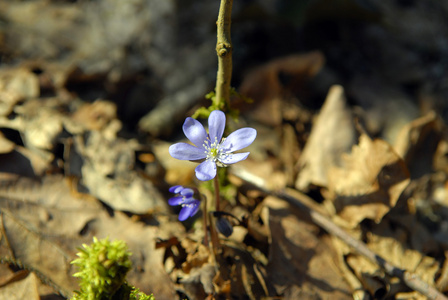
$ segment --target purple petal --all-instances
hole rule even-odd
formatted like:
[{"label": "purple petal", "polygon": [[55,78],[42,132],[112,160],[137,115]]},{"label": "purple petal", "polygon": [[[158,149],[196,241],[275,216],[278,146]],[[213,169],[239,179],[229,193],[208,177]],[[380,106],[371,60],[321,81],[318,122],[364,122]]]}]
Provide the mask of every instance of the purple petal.
[{"label": "purple petal", "polygon": [[182,204],[184,201],[183,202],[183,197],[173,197],[169,199],[168,202],[169,205],[174,206]]},{"label": "purple petal", "polygon": [[173,186],[169,188],[169,192],[173,193],[177,193],[176,194],[183,190],[184,188],[184,187],[180,185],[175,185],[177,186]]},{"label": "purple petal", "polygon": [[221,141],[222,137],[225,127],[226,123],[226,119],[225,115],[222,111],[216,110],[211,112],[208,120],[209,130],[209,135],[211,143],[214,143],[216,138],[218,143]]},{"label": "purple petal", "polygon": [[250,153],[248,152],[244,152],[246,153],[237,153],[231,154],[224,158],[225,159],[220,159],[219,161],[225,164],[233,164],[246,159]]},{"label": "purple petal", "polygon": [[200,149],[196,147],[186,143],[177,143],[175,144],[170,146],[169,148],[169,152],[172,157],[181,160],[196,160],[206,158],[206,154],[205,154],[203,149],[202,148]]},{"label": "purple petal", "polygon": [[210,160],[206,160],[200,164],[195,168],[196,176],[199,180],[203,181],[207,181],[213,179],[216,175],[217,170],[215,162],[214,162]]},{"label": "purple petal", "polygon": [[198,147],[198,148],[203,149],[203,145],[208,136],[202,124],[198,121],[190,117],[187,117],[183,125],[183,130],[185,135],[192,143]]},{"label": "purple petal", "polygon": [[183,221],[197,213],[199,206],[199,201],[183,206],[180,212],[179,211],[179,215],[178,219],[181,221]]},{"label": "purple petal", "polygon": [[192,189],[188,188],[184,188],[180,193],[182,196],[187,197],[189,198],[193,196],[194,192]]},{"label": "purple petal", "polygon": [[255,140],[257,133],[255,129],[247,127],[248,128],[242,128],[237,130],[232,133],[225,139],[221,145],[221,148],[225,150],[227,152],[231,152],[239,150],[244,148],[248,146]]},{"label": "purple petal", "polygon": [[191,217],[192,217],[199,211],[200,205],[199,207],[200,202],[197,200],[196,200],[194,209],[191,211],[190,216]]}]

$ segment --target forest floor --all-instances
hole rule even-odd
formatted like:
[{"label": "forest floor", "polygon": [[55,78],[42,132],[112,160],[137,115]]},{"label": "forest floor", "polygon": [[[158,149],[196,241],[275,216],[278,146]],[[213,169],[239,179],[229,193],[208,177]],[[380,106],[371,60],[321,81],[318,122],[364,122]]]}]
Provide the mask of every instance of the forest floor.
[{"label": "forest floor", "polygon": [[339,0],[329,6],[318,0],[299,6],[293,1],[249,1],[234,4],[233,24],[234,70],[232,86],[240,93],[232,98],[229,107],[240,112],[237,118],[228,116],[226,133],[246,126],[257,129],[257,139],[246,149],[251,153],[247,159],[220,171],[221,209],[235,217],[228,217],[234,232],[228,237],[219,234],[220,250],[204,244],[203,211],[184,222],[178,221],[177,209],[168,205],[170,185],[196,186],[206,199],[213,199],[213,184],[195,178],[195,162],[175,160],[168,152],[169,145],[186,141],[181,125],[198,107],[210,105],[205,95],[213,90],[216,75],[215,26],[219,3],[196,3],[192,1],[119,1],[6,1],[0,4],[0,299],[67,299],[79,287],[72,263],[81,244],[90,244],[94,237],[124,240],[129,247],[133,266],[127,277],[130,284],[159,299],[396,299],[442,299],[448,292],[448,79],[447,1],[398,1],[378,4],[373,1]]}]

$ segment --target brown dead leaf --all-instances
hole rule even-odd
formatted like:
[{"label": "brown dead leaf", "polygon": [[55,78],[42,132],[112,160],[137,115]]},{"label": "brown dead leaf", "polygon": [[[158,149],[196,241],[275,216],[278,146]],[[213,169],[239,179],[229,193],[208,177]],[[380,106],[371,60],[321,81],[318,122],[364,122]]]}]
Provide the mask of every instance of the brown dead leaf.
[{"label": "brown dead leaf", "polygon": [[13,68],[9,69],[3,68],[0,72],[0,116],[6,116],[11,113],[14,107],[18,102],[27,98],[34,98],[39,96],[40,92],[38,76],[26,68],[21,67],[19,68]]},{"label": "brown dead leaf", "polygon": [[24,144],[31,149],[35,148],[49,150],[53,149],[55,138],[63,131],[63,122],[64,116],[58,111],[59,100],[55,98],[50,98],[45,100],[37,99],[29,100],[24,103],[24,105],[15,108],[16,113],[18,114],[17,118],[22,121],[22,126],[20,129],[23,136]]},{"label": "brown dead leaf", "polygon": [[10,153],[10,152],[14,150],[15,146],[15,145],[12,141],[8,140],[0,131],[0,154]]},{"label": "brown dead leaf", "polygon": [[165,200],[152,182],[145,178],[135,170],[135,152],[139,146],[136,140],[126,140],[119,138],[110,140],[98,131],[91,131],[86,142],[81,139],[75,139],[75,143],[76,149],[84,160],[81,170],[83,184],[88,188],[90,193],[110,206],[115,209],[140,214],[155,212],[168,211],[168,206]]},{"label": "brown dead leaf", "polygon": [[10,262],[24,268],[39,272],[45,282],[54,285],[58,287],[58,292],[65,296],[69,296],[76,286],[76,280],[71,276],[74,272],[69,260],[73,259],[70,254],[65,251],[60,246],[39,234],[26,224],[8,212],[2,210],[2,226],[1,230],[5,232],[5,236],[0,245],[0,256],[2,260]]},{"label": "brown dead leaf", "polygon": [[432,166],[435,170],[439,170],[445,172],[443,173],[448,174],[448,138],[445,137],[444,139],[440,140],[433,158],[433,166]]},{"label": "brown dead leaf", "polygon": [[111,122],[116,118],[116,105],[111,102],[102,100],[98,100],[92,103],[85,103],[74,113],[72,117],[74,121],[82,125],[85,129],[90,130],[101,130],[105,128]]},{"label": "brown dead leaf", "polygon": [[25,178],[20,178],[19,180],[3,184],[0,189],[0,208],[2,219],[2,230],[6,237],[0,242],[0,254],[2,258],[37,271],[60,288],[64,295],[69,295],[76,285],[76,281],[71,275],[73,271],[70,264],[73,254],[62,248],[58,242],[58,237],[75,239],[88,221],[94,218],[101,208],[100,203],[92,203],[91,210],[84,210],[84,203],[70,195],[70,190],[62,178],[63,177],[47,177],[42,184]]},{"label": "brown dead leaf", "polygon": [[377,227],[372,230],[372,232],[367,234],[367,244],[374,252],[383,257],[387,258],[388,261],[399,268],[412,272],[419,276],[423,281],[433,286],[435,281],[436,276],[439,272],[440,266],[438,262],[435,258],[425,255],[418,251],[409,248],[406,244],[405,238],[403,231],[399,229],[393,230],[388,226],[388,222],[385,222],[385,224]]},{"label": "brown dead leaf", "polygon": [[368,218],[373,220],[378,223],[382,218],[396,203],[402,192],[409,182],[409,173],[406,166],[400,157],[396,154],[391,146],[387,142],[378,139],[372,141],[367,135],[362,135],[358,144],[353,147],[351,154],[344,156],[345,165],[342,167],[335,167],[330,169],[328,175],[328,188],[338,215],[344,219],[351,228],[357,226],[363,219]]},{"label": "brown dead leaf", "polygon": [[0,267],[1,265],[0,273],[1,271],[0,278],[0,288],[4,286],[13,282],[19,281],[23,279],[29,275],[29,271],[25,270],[20,270],[16,272],[14,272],[5,264],[1,264]]},{"label": "brown dead leaf", "polygon": [[244,244],[231,240],[221,240],[221,252],[215,256],[210,253],[210,248],[197,241],[185,237],[180,243],[176,237],[158,244],[166,248],[165,259],[171,266],[174,262],[174,268],[170,267],[171,273],[171,278],[180,283],[178,289],[187,295],[189,299],[196,300],[204,299],[209,295],[217,295],[218,299],[224,298],[241,299],[242,295],[245,298],[254,300],[263,298],[273,293],[271,286],[266,281],[266,272],[263,264],[258,261],[247,248]]},{"label": "brown dead leaf", "polygon": [[379,268],[377,265],[368,260],[361,256],[353,255],[346,255],[346,262],[349,267],[349,269],[353,271],[362,284],[363,289],[367,290],[375,299],[384,299],[387,295],[390,289],[390,287],[385,275]]},{"label": "brown dead leaf", "polygon": [[257,102],[257,106],[251,106],[251,112],[255,118],[263,123],[272,126],[281,124],[281,105],[280,100],[284,93],[285,88],[279,80],[279,73],[285,73],[292,77],[294,88],[304,85],[307,80],[313,77],[317,74],[324,64],[325,59],[321,52],[316,51],[304,54],[293,55],[277,59],[269,63],[254,70],[244,77],[245,79],[240,88],[241,94],[251,98]]},{"label": "brown dead leaf", "polygon": [[180,282],[184,291],[189,297],[189,299],[195,300],[206,299],[207,295],[214,293],[213,279],[216,273],[214,265],[206,263],[200,268],[196,268],[191,271],[191,273],[186,276],[182,276]]},{"label": "brown dead leaf", "polygon": [[35,274],[32,272],[25,277],[21,280],[12,282],[5,286],[0,289],[0,299],[5,300],[21,300],[25,299],[30,300],[41,300],[38,291],[38,282],[39,280]]},{"label": "brown dead leaf", "polygon": [[429,131],[433,130],[436,125],[436,121],[437,117],[433,110],[426,115],[411,122],[407,124],[402,128],[397,137],[394,144],[394,148],[398,155],[404,159],[408,163],[414,153],[415,148],[428,133]]},{"label": "brown dead leaf", "polygon": [[184,185],[188,185],[192,183],[194,175],[194,170],[198,164],[188,161],[178,160],[173,158],[169,153],[168,149],[171,144],[166,142],[157,141],[153,143],[152,148],[157,159],[166,171],[165,178],[164,178],[167,183],[173,185],[179,184]]},{"label": "brown dead leaf", "polygon": [[269,209],[268,220],[263,220],[269,227],[269,261],[267,267],[267,282],[275,286],[278,295],[282,295],[287,299],[351,299],[350,290],[336,266],[333,258],[334,254],[327,240],[317,237],[320,230],[316,225],[305,221],[309,218],[303,213],[282,201],[272,197],[267,197],[263,203]]},{"label": "brown dead leaf", "polygon": [[[438,261],[433,257],[425,255],[421,250],[412,249],[412,236],[422,234],[418,232],[410,231],[406,224],[397,225],[395,217],[388,218],[383,219],[381,223],[373,226],[373,228],[365,233],[366,243],[370,249],[393,265],[401,269],[411,272],[419,277],[428,284],[433,285],[435,280],[439,273],[440,265]],[[377,299],[396,299],[400,293],[409,289],[397,278],[388,276],[377,264],[373,263],[365,257],[356,253],[349,247],[337,238],[333,238],[334,245],[338,250],[341,259],[339,263],[341,269],[354,274],[362,284],[362,288],[368,291]],[[355,229],[352,233],[360,238],[361,233],[359,229]],[[417,293],[415,299],[425,299],[423,296]],[[417,245],[421,249],[426,247],[423,245]]]},{"label": "brown dead leaf", "polygon": [[297,141],[296,134],[293,127],[289,124],[284,124],[282,127],[282,142],[280,154],[280,158],[284,167],[286,177],[287,185],[292,186],[294,185],[295,173],[295,165],[300,154],[299,146]]},{"label": "brown dead leaf", "polygon": [[346,105],[346,101],[343,88],[340,86],[333,86],[328,93],[327,97],[319,115],[312,128],[310,135],[303,151],[299,159],[300,172],[295,185],[297,189],[306,190],[310,184],[321,186],[327,186],[328,182],[328,171],[331,167],[340,166],[341,154],[349,151],[351,146],[355,143],[355,131],[350,110]]},{"label": "brown dead leaf", "polygon": [[47,156],[48,152],[36,151],[32,151],[26,148],[19,146],[14,146],[15,149],[9,153],[4,154],[0,155],[0,172],[5,173],[13,174],[17,174],[26,177],[34,177],[42,175],[50,166],[50,161],[53,155]]},{"label": "brown dead leaf", "polygon": [[0,189],[1,195],[0,208],[2,220],[1,224],[1,231],[4,235],[0,242],[0,258],[31,270],[35,270],[43,277],[44,281],[50,284],[68,298],[77,287],[77,281],[72,275],[75,271],[69,262],[75,258],[76,248],[85,243],[91,243],[93,236],[100,238],[120,239],[126,241],[132,254],[131,259],[134,265],[128,276],[129,282],[147,293],[153,293],[162,299],[174,299],[174,286],[163,268],[163,251],[155,249],[155,237],[169,235],[182,230],[177,222],[159,224],[163,231],[157,227],[145,226],[141,223],[132,222],[126,215],[119,212],[114,212],[112,217],[99,202],[93,200],[89,197],[83,198],[77,198],[72,195],[70,188],[60,176],[48,177],[41,184],[23,178]]},{"label": "brown dead leaf", "polygon": [[[247,250],[243,244],[238,244],[227,241],[223,247],[222,259],[220,265],[221,272],[226,269],[225,273],[228,273],[230,286],[229,297],[233,298],[238,297],[235,295],[244,295],[249,299],[253,300],[265,298],[274,292],[271,284],[266,282],[266,272],[264,266],[257,262],[251,254]],[[226,286],[225,281],[221,289]]]}]

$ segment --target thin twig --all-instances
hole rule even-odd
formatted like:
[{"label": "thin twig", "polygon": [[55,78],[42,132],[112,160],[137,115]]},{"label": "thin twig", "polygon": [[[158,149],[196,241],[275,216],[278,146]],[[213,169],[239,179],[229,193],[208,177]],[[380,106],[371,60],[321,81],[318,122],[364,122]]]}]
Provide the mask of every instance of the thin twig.
[{"label": "thin twig", "polygon": [[420,277],[413,273],[404,269],[399,268],[393,265],[385,259],[369,249],[365,243],[354,238],[322,214],[312,208],[307,203],[314,201],[304,194],[294,190],[294,197],[287,191],[272,191],[266,188],[263,180],[244,170],[234,168],[232,174],[253,185],[258,189],[268,194],[284,200],[300,209],[308,214],[314,223],[322,228],[329,233],[337,237],[353,248],[354,250],[382,268],[388,275],[399,278],[403,282],[410,288],[420,293],[429,299],[440,300],[448,300],[448,298],[431,285],[423,281]]},{"label": "thin twig", "polygon": [[230,87],[232,72],[232,55],[231,32],[231,15],[233,0],[221,0],[219,14],[217,22],[217,41],[216,50],[218,58],[218,68],[215,92],[216,92],[215,102],[214,105],[218,107],[224,100],[227,104],[230,98]]}]

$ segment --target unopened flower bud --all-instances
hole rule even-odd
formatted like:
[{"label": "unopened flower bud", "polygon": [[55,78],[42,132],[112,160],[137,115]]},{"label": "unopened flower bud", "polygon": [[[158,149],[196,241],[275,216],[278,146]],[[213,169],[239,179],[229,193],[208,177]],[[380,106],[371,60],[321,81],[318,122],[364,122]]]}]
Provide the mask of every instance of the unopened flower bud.
[{"label": "unopened flower bud", "polygon": [[233,227],[227,218],[219,217],[216,222],[216,227],[220,233],[224,235],[225,237],[229,237],[233,232]]}]

